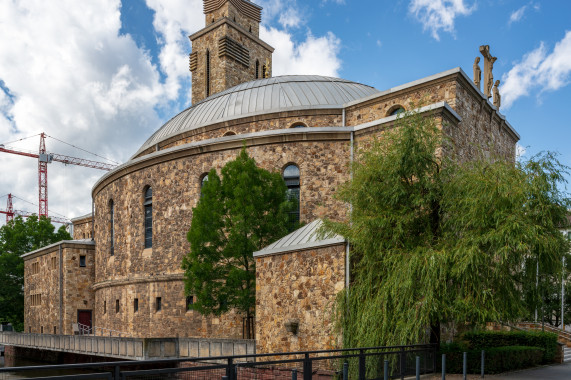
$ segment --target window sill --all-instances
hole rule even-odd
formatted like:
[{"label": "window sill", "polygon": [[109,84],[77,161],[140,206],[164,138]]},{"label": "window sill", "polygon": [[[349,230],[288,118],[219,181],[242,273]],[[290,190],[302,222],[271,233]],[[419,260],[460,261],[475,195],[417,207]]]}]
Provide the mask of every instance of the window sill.
[{"label": "window sill", "polygon": [[142,253],[142,257],[146,258],[150,258],[152,255],[152,248],[145,248]]}]

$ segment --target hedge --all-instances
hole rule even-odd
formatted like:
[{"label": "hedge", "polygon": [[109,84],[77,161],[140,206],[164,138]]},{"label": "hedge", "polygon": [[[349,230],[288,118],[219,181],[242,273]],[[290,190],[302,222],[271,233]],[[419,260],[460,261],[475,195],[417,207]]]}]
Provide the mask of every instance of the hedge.
[{"label": "hedge", "polygon": [[539,347],[543,349],[544,353],[542,363],[549,363],[553,361],[557,352],[557,335],[553,333],[534,331],[472,331],[464,333],[461,339],[467,343],[468,350],[479,350],[496,347],[513,346],[520,346]]},{"label": "hedge", "polygon": [[[520,346],[507,346],[505,347],[497,347],[485,349],[485,373],[490,374],[499,373],[521,369],[539,365],[542,361],[544,354],[544,350],[538,347]],[[458,350],[462,345],[441,345],[441,354],[446,353],[446,373],[462,373],[463,369],[463,350]],[[481,370],[481,350],[471,350],[467,351],[467,373],[479,374]],[[439,371],[441,370],[441,361],[438,361]]]}]

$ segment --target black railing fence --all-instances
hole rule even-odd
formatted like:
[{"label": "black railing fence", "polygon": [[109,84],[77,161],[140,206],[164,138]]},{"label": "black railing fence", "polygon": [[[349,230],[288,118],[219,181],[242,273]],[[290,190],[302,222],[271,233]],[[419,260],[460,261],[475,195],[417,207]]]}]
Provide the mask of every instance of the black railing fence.
[{"label": "black railing fence", "polygon": [[436,345],[422,344],[416,345],[312,351],[201,358],[170,359],[146,361],[112,362],[24,367],[0,368],[0,380],[8,380],[32,377],[38,379],[101,379],[124,380],[186,379],[215,380],[286,380],[294,379],[305,380],[330,379],[334,380],[351,379],[360,380],[387,379],[403,379],[410,376],[435,372],[437,349]]}]

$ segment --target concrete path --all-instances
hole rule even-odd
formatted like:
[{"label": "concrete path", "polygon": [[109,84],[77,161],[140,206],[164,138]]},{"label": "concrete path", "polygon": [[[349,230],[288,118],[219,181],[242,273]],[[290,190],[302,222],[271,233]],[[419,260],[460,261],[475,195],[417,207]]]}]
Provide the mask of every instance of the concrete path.
[{"label": "concrete path", "polygon": [[553,365],[547,366],[526,370],[511,373],[503,375],[490,376],[490,379],[505,380],[512,380],[516,379],[521,380],[543,379],[541,380],[562,379],[571,379],[571,363],[565,363],[567,364]]},{"label": "concrete path", "polygon": [[[555,380],[564,379],[571,380],[571,363],[565,363],[567,364],[552,365],[498,375],[486,375],[484,379],[495,380]],[[462,380],[462,375],[455,374],[446,375],[446,380]],[[480,375],[468,375],[467,380],[481,380]],[[431,377],[431,380],[441,380],[441,375]]]}]

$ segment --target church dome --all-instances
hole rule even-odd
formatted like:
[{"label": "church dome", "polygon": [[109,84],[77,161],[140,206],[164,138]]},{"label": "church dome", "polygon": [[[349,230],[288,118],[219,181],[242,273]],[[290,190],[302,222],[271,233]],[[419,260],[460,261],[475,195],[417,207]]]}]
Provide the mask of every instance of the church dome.
[{"label": "church dome", "polygon": [[292,75],[290,76],[280,76],[247,82],[231,88],[211,96],[181,112],[166,123],[147,140],[135,155],[169,138],[188,131],[216,123],[262,114],[309,109],[323,109],[342,108],[344,104],[380,92],[372,87],[343,79],[312,75]]}]

